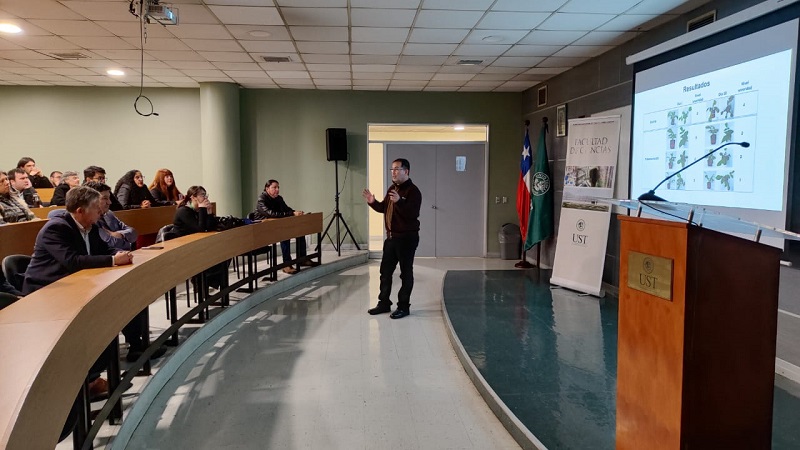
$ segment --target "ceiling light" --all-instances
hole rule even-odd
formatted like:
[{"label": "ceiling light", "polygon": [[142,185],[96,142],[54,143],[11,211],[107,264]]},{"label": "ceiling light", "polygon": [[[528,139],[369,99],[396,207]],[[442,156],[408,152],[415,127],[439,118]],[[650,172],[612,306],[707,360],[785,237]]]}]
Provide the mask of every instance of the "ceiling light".
[{"label": "ceiling light", "polygon": [[263,38],[273,36],[270,32],[262,30],[253,30],[246,33],[252,37],[261,37]]},{"label": "ceiling light", "polygon": [[466,59],[462,59],[457,62],[456,65],[470,66],[474,65],[478,65],[482,64],[485,60],[476,60],[478,59],[472,60]]},{"label": "ceiling light", "polygon": [[125,72],[121,71],[123,70],[115,69],[109,69],[108,71],[107,69],[107,74],[113,76],[121,76],[125,75]]},{"label": "ceiling light", "polygon": [[459,131],[463,131],[465,128],[465,126],[463,125],[456,125],[455,127],[454,125],[454,130]]},{"label": "ceiling light", "polygon": [[17,26],[12,24],[11,24],[4,23],[0,24],[0,32],[16,34],[22,32],[21,28]]}]

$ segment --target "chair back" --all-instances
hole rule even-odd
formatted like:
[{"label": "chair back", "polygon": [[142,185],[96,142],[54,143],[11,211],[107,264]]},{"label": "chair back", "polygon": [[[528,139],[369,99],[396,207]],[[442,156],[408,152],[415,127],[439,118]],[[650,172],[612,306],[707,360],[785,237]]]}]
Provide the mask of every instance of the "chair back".
[{"label": "chair back", "polygon": [[158,243],[173,239],[179,237],[178,233],[175,230],[175,224],[167,224],[159,229],[155,242]]},{"label": "chair back", "polygon": [[7,281],[18,290],[22,290],[22,287],[24,278],[24,274],[31,260],[31,256],[16,254],[6,256],[2,261],[2,271]]}]

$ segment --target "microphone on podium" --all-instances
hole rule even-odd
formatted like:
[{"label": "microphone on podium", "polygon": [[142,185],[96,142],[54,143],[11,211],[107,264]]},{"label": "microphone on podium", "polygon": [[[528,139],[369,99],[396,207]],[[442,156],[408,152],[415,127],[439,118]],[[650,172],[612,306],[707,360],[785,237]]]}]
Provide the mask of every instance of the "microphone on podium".
[{"label": "microphone on podium", "polygon": [[727,146],[732,145],[738,145],[744,148],[748,148],[751,144],[747,142],[729,142],[718,147],[712,150],[681,169],[669,175],[660,182],[651,190],[637,197],[639,201],[667,201],[654,193],[662,184],[688,168]]}]

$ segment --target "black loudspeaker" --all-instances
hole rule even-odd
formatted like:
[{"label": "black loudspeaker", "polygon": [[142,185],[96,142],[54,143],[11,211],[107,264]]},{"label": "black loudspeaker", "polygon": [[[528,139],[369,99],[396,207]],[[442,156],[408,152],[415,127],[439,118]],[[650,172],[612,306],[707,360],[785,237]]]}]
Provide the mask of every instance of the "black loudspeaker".
[{"label": "black loudspeaker", "polygon": [[326,138],[327,160],[330,161],[347,161],[347,150],[346,129],[342,128],[328,128],[326,131]]}]

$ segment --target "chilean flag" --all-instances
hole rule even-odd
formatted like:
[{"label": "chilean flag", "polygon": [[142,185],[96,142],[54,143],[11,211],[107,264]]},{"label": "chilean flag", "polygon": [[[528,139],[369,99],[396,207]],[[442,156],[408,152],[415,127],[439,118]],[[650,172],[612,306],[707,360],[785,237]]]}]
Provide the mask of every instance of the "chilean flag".
[{"label": "chilean flag", "polygon": [[520,175],[518,183],[517,196],[517,203],[516,207],[520,223],[521,236],[527,236],[527,231],[528,223],[531,207],[530,178],[530,171],[532,162],[531,157],[531,146],[527,126],[524,140],[520,168]]}]

